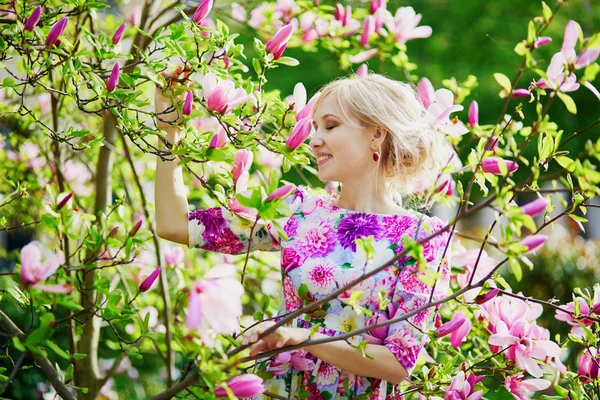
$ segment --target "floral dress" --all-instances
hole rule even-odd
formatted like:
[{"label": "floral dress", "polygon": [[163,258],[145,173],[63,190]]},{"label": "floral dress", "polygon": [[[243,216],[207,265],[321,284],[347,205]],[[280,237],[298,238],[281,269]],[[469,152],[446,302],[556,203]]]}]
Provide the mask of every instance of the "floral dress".
[{"label": "floral dress", "polygon": [[[267,225],[255,230],[252,240],[248,237],[251,224],[221,208],[194,211],[189,214],[189,246],[223,253],[236,254],[244,252],[250,242],[250,250],[281,250],[281,268],[283,292],[281,315],[300,308],[305,304],[319,300],[389,260],[404,249],[404,237],[419,240],[444,227],[444,223],[437,217],[428,217],[416,211],[406,210],[398,215],[385,215],[359,212],[336,207],[329,195],[318,195],[309,193],[299,186],[287,201],[294,213],[283,226],[289,240],[279,240]],[[446,232],[423,244],[424,259],[421,266],[413,257],[406,257],[355,286],[352,290],[294,319],[290,327],[315,328],[317,332],[330,336],[345,334],[370,325],[400,316],[419,307],[428,301],[436,277],[434,300],[446,295],[449,283],[449,250],[443,255],[448,236]],[[295,350],[259,362],[259,367],[266,378],[265,385],[267,392],[290,399],[379,399],[394,398],[398,392],[398,387],[379,379],[354,375],[318,359],[305,351]],[[425,331],[432,326],[435,309],[429,308],[406,320],[353,337],[349,342],[356,344],[364,340],[387,347],[410,375],[426,339]],[[357,245],[356,239],[370,237],[375,251],[375,257],[368,260],[362,246]],[[352,297],[366,312],[358,312],[345,301],[358,289],[363,293]]]}]

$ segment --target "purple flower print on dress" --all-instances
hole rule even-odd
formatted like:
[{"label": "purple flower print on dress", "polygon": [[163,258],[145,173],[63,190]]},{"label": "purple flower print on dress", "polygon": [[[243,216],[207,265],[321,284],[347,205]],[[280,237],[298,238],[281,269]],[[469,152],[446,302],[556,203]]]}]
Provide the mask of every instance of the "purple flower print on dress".
[{"label": "purple flower print on dress", "polygon": [[298,219],[294,217],[291,217],[285,225],[284,227],[284,231],[288,237],[289,238],[290,238],[296,235],[297,230],[298,226]]},{"label": "purple flower print on dress", "polygon": [[409,371],[413,368],[415,364],[422,346],[420,344],[406,328],[400,328],[385,339],[384,344],[396,357],[401,364]]},{"label": "purple flower print on dress", "polygon": [[[427,236],[422,236],[424,237],[428,236],[439,231],[443,229],[446,225],[442,220],[436,217],[432,217],[429,221],[429,225],[431,228],[431,233],[423,233]],[[440,234],[432,239],[431,240],[433,247],[438,248],[446,245],[448,238],[449,233],[447,231]]]},{"label": "purple flower print on dress", "polygon": [[226,220],[223,216],[223,212],[221,208],[211,208],[204,210],[198,210],[190,212],[188,218],[189,221],[196,220],[205,227],[203,237],[208,240],[212,237],[219,235],[222,229],[226,224]]},{"label": "purple flower print on dress", "polygon": [[338,226],[338,238],[343,248],[351,248],[352,252],[356,251],[356,245],[355,240],[362,237],[373,235],[376,241],[379,237],[379,232],[380,228],[377,216],[364,213],[353,213],[341,219]]},{"label": "purple flower print on dress", "polygon": [[[244,248],[243,244],[235,234],[228,227],[218,234],[207,238],[205,235],[207,242],[202,248],[206,250],[211,251],[218,252],[226,254],[237,254],[241,252]],[[203,233],[206,234],[206,231]]]},{"label": "purple flower print on dress", "polygon": [[293,248],[284,248],[282,254],[282,266],[284,269],[284,273],[287,274],[292,270],[296,268],[301,264],[303,260],[302,256],[297,253]]},{"label": "purple flower print on dress", "polygon": [[389,238],[391,243],[398,243],[403,249],[402,238],[405,236],[413,238],[418,225],[418,220],[412,217],[405,215],[401,216],[397,215],[383,217],[382,221],[383,227],[382,231],[384,237]]},{"label": "purple flower print on dress", "polygon": [[334,249],[336,242],[336,233],[330,221],[324,220],[321,221],[305,224],[298,229],[296,236],[297,247],[301,253],[307,257],[325,257]]}]

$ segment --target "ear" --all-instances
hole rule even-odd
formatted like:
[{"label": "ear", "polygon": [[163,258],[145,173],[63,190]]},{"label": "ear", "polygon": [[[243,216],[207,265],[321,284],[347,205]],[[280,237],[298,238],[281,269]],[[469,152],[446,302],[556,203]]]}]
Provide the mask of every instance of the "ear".
[{"label": "ear", "polygon": [[387,135],[387,131],[380,127],[376,127],[378,128],[373,128],[373,134],[371,140],[371,147],[375,150],[381,149]]}]

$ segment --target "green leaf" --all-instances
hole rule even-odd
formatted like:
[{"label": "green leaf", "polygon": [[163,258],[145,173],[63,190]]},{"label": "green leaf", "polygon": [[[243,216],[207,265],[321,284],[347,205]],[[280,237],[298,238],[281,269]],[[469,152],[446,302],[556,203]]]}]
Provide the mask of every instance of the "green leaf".
[{"label": "green leaf", "polygon": [[512,84],[509,78],[505,75],[501,73],[494,73],[494,77],[497,82],[507,93],[507,94],[511,92],[512,86]]},{"label": "green leaf", "polygon": [[48,347],[53,350],[56,354],[65,359],[69,360],[70,358],[68,354],[62,349],[60,347],[50,340],[47,340],[45,344]]},{"label": "green leaf", "polygon": [[511,271],[514,275],[516,280],[519,282],[521,281],[523,275],[522,273],[522,269],[517,259],[511,259],[509,264]]},{"label": "green leaf", "polygon": [[527,40],[528,43],[534,43],[536,36],[536,29],[535,25],[533,21],[529,21],[528,27]]},{"label": "green leaf", "polygon": [[556,160],[560,166],[564,168],[568,171],[573,172],[575,168],[575,161],[565,156],[560,156],[556,157]]},{"label": "green leaf", "polygon": [[558,97],[562,100],[566,107],[569,112],[573,114],[577,114],[577,109],[576,105],[574,101],[570,96],[566,94],[561,92],[557,92]]},{"label": "green leaf", "polygon": [[306,284],[301,284],[298,290],[298,296],[302,299],[306,299],[308,294],[308,288]]},{"label": "green leaf", "polygon": [[3,80],[2,87],[14,87],[16,83],[15,79],[11,77],[8,77]]},{"label": "green leaf", "polygon": [[542,14],[545,22],[549,22],[552,17],[553,13],[551,9],[546,3],[542,1]]},{"label": "green leaf", "polygon": [[82,359],[87,357],[87,354],[79,353],[74,353],[72,356],[73,359],[78,360]]},{"label": "green leaf", "polygon": [[284,56],[277,60],[276,59],[276,63],[285,64],[283,65],[291,66],[295,66],[299,65],[299,61],[297,59],[290,57],[288,57]]}]

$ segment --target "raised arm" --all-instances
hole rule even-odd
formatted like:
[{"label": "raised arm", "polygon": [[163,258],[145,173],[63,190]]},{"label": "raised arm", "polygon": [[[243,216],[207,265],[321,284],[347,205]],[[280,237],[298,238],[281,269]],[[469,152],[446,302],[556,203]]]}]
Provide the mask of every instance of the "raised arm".
[{"label": "raised arm", "polygon": [[[188,245],[188,216],[189,207],[186,195],[186,190],[183,180],[182,167],[177,165],[178,160],[176,156],[172,161],[164,161],[157,156],[155,187],[156,228],[158,236],[167,240]],[[165,139],[170,143],[177,143],[181,137],[181,132],[174,126],[162,121],[173,121],[177,119],[178,115],[176,111],[169,114],[161,114],[171,106],[171,100],[162,95],[161,91],[157,88],[155,99],[155,111],[161,116],[157,123],[158,127],[167,133]],[[159,138],[159,148],[164,146]],[[175,72],[180,73],[181,69]]]}]

